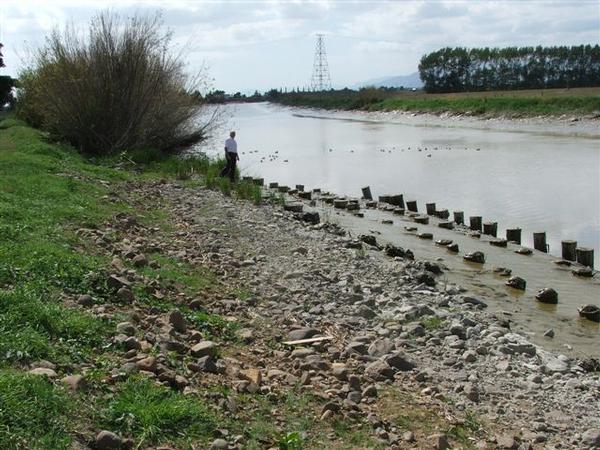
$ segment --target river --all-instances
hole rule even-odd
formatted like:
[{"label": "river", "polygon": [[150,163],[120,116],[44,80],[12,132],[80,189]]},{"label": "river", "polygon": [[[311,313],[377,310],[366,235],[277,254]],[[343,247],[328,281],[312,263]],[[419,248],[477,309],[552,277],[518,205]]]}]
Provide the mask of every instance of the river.
[{"label": "river", "polygon": [[[424,211],[426,202],[435,202],[438,209],[463,210],[466,218],[472,215],[483,216],[483,221],[498,221],[498,236],[504,237],[506,228],[522,227],[522,244],[531,248],[533,231],[546,231],[551,255],[560,256],[560,240],[575,239],[579,246],[594,248],[597,267],[600,249],[600,132],[594,127],[567,124],[491,121],[378,113],[331,112],[283,107],[266,103],[228,105],[225,128],[236,129],[240,155],[240,167],[244,173],[288,185],[303,184],[309,189],[317,187],[341,195],[360,197],[362,187],[369,185],[374,195],[403,193],[405,200],[417,200],[420,211]],[[576,279],[569,272],[552,264],[550,256],[541,254],[525,257],[459,236],[454,232],[431,228],[437,238],[448,237],[460,242],[461,252],[479,250],[485,251],[491,264],[483,271],[465,264],[460,257],[451,257],[433,245],[402,232],[403,220],[395,216],[395,226],[382,227],[380,212],[370,212],[362,222],[346,214],[337,214],[336,220],[355,232],[378,230],[384,238],[414,250],[418,258],[443,258],[459,282],[475,292],[496,299],[491,308],[513,318],[517,329],[530,335],[536,343],[574,353],[600,355],[597,344],[600,331],[598,325],[577,318],[576,307],[583,303],[600,304],[600,281]],[[491,265],[510,267],[515,275],[523,276],[528,282],[527,295],[502,287],[505,280],[491,274]],[[543,307],[533,300],[533,293],[543,287],[554,287],[559,293],[559,306]],[[202,143],[200,150],[210,154],[220,154],[224,136]],[[557,330],[557,338],[550,341],[541,336],[548,327]]]}]

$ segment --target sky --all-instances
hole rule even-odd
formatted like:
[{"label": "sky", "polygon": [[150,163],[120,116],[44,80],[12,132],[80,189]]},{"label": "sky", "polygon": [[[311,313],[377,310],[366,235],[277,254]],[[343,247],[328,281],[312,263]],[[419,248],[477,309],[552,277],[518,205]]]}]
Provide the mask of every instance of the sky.
[{"label": "sky", "polygon": [[83,30],[96,13],[108,8],[121,15],[161,12],[165,27],[173,32],[173,51],[182,52],[188,72],[195,73],[205,67],[213,89],[247,93],[275,88],[305,87],[310,85],[317,33],[324,34],[326,53],[333,87],[343,87],[381,77],[404,75],[416,72],[421,55],[447,46],[482,47],[600,44],[600,0],[559,1],[517,0],[492,1],[486,0],[449,1],[443,0],[395,1],[309,0],[235,1],[168,0],[118,0],[0,0],[0,34],[6,66],[0,73],[15,76],[28,63],[31,50],[43,45],[47,34],[70,23]]}]

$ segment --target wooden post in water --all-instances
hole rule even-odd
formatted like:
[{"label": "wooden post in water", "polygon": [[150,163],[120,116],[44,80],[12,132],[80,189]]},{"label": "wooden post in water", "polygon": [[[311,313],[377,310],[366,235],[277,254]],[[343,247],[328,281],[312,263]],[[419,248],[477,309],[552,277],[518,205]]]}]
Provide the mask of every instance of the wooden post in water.
[{"label": "wooden post in water", "polygon": [[546,240],[546,233],[544,232],[534,232],[533,235],[534,248],[539,251],[546,253],[548,252],[548,248]]},{"label": "wooden post in water", "polygon": [[576,247],[577,262],[585,266],[587,266],[593,269],[594,267],[593,263],[594,257],[594,252],[592,248]]},{"label": "wooden post in water", "polygon": [[269,184],[269,188],[278,188],[278,182],[270,182]]},{"label": "wooden post in water", "polygon": [[298,184],[296,184],[295,187],[297,191],[302,192],[304,191],[304,185]]},{"label": "wooden post in water", "polygon": [[435,211],[435,215],[441,219],[443,219],[445,220],[449,218],[449,212],[446,208],[438,210]]},{"label": "wooden post in water", "polygon": [[388,195],[381,195],[378,197],[378,201],[381,203],[389,203],[390,196]]},{"label": "wooden post in water", "polygon": [[470,216],[469,221],[470,219],[470,224],[469,228],[472,230],[480,231],[481,233],[482,227],[482,217],[480,216]]},{"label": "wooden post in water", "polygon": [[576,261],[576,255],[577,241],[569,240],[564,240],[561,242],[562,252],[562,259],[569,261]]},{"label": "wooden post in water", "polygon": [[362,192],[363,198],[367,200],[371,200],[373,199],[370,188],[371,187],[367,186],[362,188]]},{"label": "wooden post in water", "polygon": [[464,212],[462,211],[455,211],[453,212],[454,222],[459,225],[464,224]]},{"label": "wooden post in water", "polygon": [[426,209],[427,215],[433,216],[436,212],[436,203],[426,203]]},{"label": "wooden post in water", "polygon": [[395,194],[397,195],[393,195],[389,196],[388,201],[391,204],[398,207],[404,208],[405,206],[403,196],[403,194]]},{"label": "wooden post in water", "polygon": [[484,223],[483,224],[483,234],[490,235],[494,237],[497,237],[497,222],[486,222]]},{"label": "wooden post in water", "polygon": [[417,203],[417,201],[407,201],[406,204],[406,208],[410,211],[414,212],[418,212]]},{"label": "wooden post in water", "polygon": [[511,241],[516,243],[520,245],[521,243],[521,229],[519,228],[515,228],[513,229],[507,229],[506,232],[506,237],[507,241]]}]

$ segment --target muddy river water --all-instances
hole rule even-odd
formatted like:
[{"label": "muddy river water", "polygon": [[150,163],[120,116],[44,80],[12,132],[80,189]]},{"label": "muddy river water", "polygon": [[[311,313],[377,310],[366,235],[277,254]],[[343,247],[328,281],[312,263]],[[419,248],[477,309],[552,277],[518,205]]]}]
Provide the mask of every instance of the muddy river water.
[{"label": "muddy river water", "polygon": [[[462,285],[475,294],[486,296],[491,309],[511,320],[514,328],[529,335],[535,342],[568,354],[600,356],[600,326],[578,318],[576,307],[584,303],[600,304],[600,273],[591,279],[576,279],[568,270],[552,263],[560,253],[560,240],[575,239],[579,246],[594,248],[597,269],[600,262],[600,127],[563,123],[510,123],[436,118],[405,115],[332,112],[285,108],[265,103],[236,105],[228,107],[225,128],[236,129],[240,156],[240,167],[244,173],[288,185],[303,184],[308,189],[317,187],[341,195],[360,198],[362,186],[370,186],[375,198],[382,194],[404,194],[404,200],[416,200],[420,211],[424,211],[426,202],[435,202],[438,208],[463,211],[466,218],[476,215],[498,223],[498,237],[504,237],[506,228],[522,228],[522,245],[532,247],[532,232],[546,231],[550,255],[536,252],[531,256],[516,255],[513,250],[489,246],[485,237],[479,240],[432,225],[419,225],[419,231],[434,232],[434,239],[450,238],[459,244],[461,252],[480,250],[486,253],[486,264],[473,266],[429,241],[424,241],[403,230],[409,218],[393,215],[394,225],[383,225],[380,221],[390,213],[366,209],[364,219],[332,211],[329,217],[357,234],[372,231],[380,233],[380,239],[412,249],[417,258],[442,259],[449,269],[448,280]],[[494,266],[506,267],[527,280],[527,289],[524,294],[504,286],[505,279],[491,273]],[[559,293],[559,305],[543,305],[533,299],[535,292],[542,287],[553,287]],[[219,136],[199,147],[207,154],[222,153],[224,137]],[[551,327],[556,333],[555,339],[543,338],[543,332]]]}]

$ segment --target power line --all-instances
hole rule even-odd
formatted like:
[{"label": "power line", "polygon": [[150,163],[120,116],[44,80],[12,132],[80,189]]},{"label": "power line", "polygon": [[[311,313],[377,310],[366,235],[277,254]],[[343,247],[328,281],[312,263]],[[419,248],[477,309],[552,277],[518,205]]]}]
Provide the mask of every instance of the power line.
[{"label": "power line", "polygon": [[311,79],[311,89],[314,91],[322,91],[331,89],[331,80],[327,60],[324,41],[324,34],[317,34],[317,40],[314,59],[313,72]]}]

